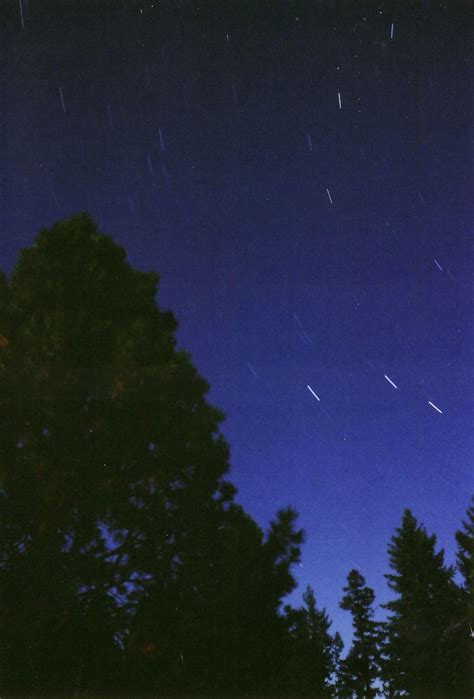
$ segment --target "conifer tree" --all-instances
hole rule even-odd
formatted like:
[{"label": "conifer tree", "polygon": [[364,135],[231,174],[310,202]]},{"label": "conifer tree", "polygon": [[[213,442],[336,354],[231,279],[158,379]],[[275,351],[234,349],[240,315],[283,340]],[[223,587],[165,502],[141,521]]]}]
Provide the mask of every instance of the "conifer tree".
[{"label": "conifer tree", "polygon": [[459,590],[459,622],[453,626],[453,636],[458,642],[460,659],[458,676],[463,695],[471,697],[474,691],[474,496],[466,514],[466,520],[462,522],[462,528],[456,532],[457,550],[457,567],[463,578],[463,584]]},{"label": "conifer tree", "polygon": [[125,251],[100,231],[85,213],[40,232],[34,246],[23,251],[10,279],[0,275],[0,602],[0,667],[3,692],[30,694],[81,691],[110,692],[118,688],[139,691],[162,687],[210,690],[243,681],[250,687],[268,682],[272,633],[282,625],[277,613],[282,597],[296,585],[290,567],[299,560],[302,532],[295,529],[296,514],[290,509],[279,512],[266,537],[252,519],[234,502],[235,489],[226,479],[229,469],[229,449],[219,430],[224,415],[205,400],[209,387],[194,367],[187,352],[175,348],[176,319],[156,303],[157,274],[134,270],[127,264]]},{"label": "conifer tree", "polygon": [[289,638],[287,662],[284,671],[284,687],[290,696],[296,696],[333,697],[335,689],[335,673],[342,648],[342,641],[339,634],[332,635],[329,631],[331,622],[325,609],[318,609],[313,589],[308,585],[303,595],[304,605],[296,610],[288,605],[285,609]]},{"label": "conifer tree", "polygon": [[458,568],[463,577],[465,590],[472,596],[474,593],[474,495],[471,500],[471,505],[468,507],[466,521],[462,521],[462,528],[456,532],[456,540],[458,545],[457,556],[457,560]]},{"label": "conifer tree", "polygon": [[390,612],[385,628],[383,675],[388,696],[398,696],[404,693],[417,699],[458,696],[457,680],[459,659],[459,648],[450,631],[458,613],[457,602],[457,589],[453,581],[454,570],[444,565],[444,551],[435,552],[436,535],[429,536],[424,527],[419,525],[410,511],[405,509],[401,525],[393,536],[388,549],[392,573],[386,575],[390,589],[398,596],[384,606]]},{"label": "conifer tree", "polygon": [[341,663],[340,676],[341,696],[357,699],[371,699],[377,695],[377,691],[374,687],[374,683],[379,675],[379,625],[373,618],[374,591],[365,585],[365,579],[357,570],[353,569],[349,572],[347,585],[343,590],[345,594],[340,604],[341,608],[351,612],[353,619],[354,642],[347,656]]}]

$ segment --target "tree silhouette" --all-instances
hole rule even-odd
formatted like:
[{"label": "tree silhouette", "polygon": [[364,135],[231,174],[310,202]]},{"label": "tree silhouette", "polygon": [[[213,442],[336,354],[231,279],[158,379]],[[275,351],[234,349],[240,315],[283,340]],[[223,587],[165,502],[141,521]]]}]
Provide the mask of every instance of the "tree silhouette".
[{"label": "tree silhouette", "polygon": [[205,401],[209,386],[198,374],[186,352],[175,350],[176,319],[156,305],[157,274],[135,271],[127,264],[124,250],[98,230],[85,213],[42,231],[32,248],[23,250],[10,280],[0,277],[0,516],[0,593],[3,611],[0,623],[2,691],[31,692],[179,689],[204,690],[265,686],[275,665],[283,624],[278,612],[282,597],[296,585],[290,567],[298,561],[303,533],[295,528],[295,514],[291,509],[280,511],[266,536],[234,500],[236,489],[225,480],[229,467],[229,449],[219,430],[224,415]]},{"label": "tree silhouette", "polygon": [[458,568],[462,575],[464,580],[464,587],[471,595],[474,594],[474,495],[471,499],[471,504],[467,511],[467,520],[462,522],[462,529],[457,531],[455,537],[458,545],[457,556],[457,560]]},{"label": "tree silhouette", "polygon": [[466,514],[466,521],[462,521],[462,528],[456,532],[457,550],[457,567],[463,578],[463,585],[459,591],[459,619],[452,632],[459,648],[459,666],[458,677],[460,688],[460,697],[462,689],[462,696],[471,697],[474,689],[474,564],[474,496]]},{"label": "tree silhouette", "polygon": [[397,598],[383,606],[389,610],[384,651],[383,675],[386,685],[388,696],[401,696],[404,692],[418,699],[438,697],[461,696],[457,682],[459,659],[459,647],[451,631],[458,615],[458,592],[453,580],[454,571],[444,566],[444,551],[435,552],[436,537],[428,535],[409,510],[405,510],[401,526],[396,531],[388,548],[392,573],[386,575],[390,588],[397,594]]},{"label": "tree silhouette", "polygon": [[377,695],[377,691],[374,687],[374,682],[379,676],[379,639],[380,635],[379,624],[373,620],[373,605],[375,598],[374,591],[365,585],[365,579],[357,570],[353,569],[349,573],[347,586],[342,590],[346,593],[340,603],[342,609],[350,611],[353,617],[354,642],[347,656],[341,663],[340,674],[340,695],[349,699],[371,699]]},{"label": "tree silhouette", "polygon": [[[133,636],[141,639],[137,648],[150,647],[147,662],[141,657],[132,686],[144,690],[219,691],[256,691],[267,686],[278,669],[278,652],[281,643],[283,628],[278,612],[282,597],[296,585],[294,579],[288,575],[290,565],[298,560],[302,532],[294,529],[295,513],[289,510],[279,512],[266,537],[252,519],[237,504],[231,504],[219,518],[216,536],[206,535],[200,543],[199,555],[190,557],[179,570],[172,587],[167,589],[159,582],[154,583],[139,605],[135,622],[131,627]],[[167,670],[158,674],[152,669],[158,665]],[[131,651],[138,645],[133,641]]]},{"label": "tree silhouette", "polygon": [[312,588],[308,585],[302,599],[306,605],[298,609],[294,609],[289,606],[285,608],[288,628],[289,640],[287,651],[287,660],[284,671],[284,687],[290,696],[310,696],[323,698],[334,696],[334,677],[342,647],[342,641],[339,634],[331,635],[329,631],[331,623],[325,610],[319,610],[316,605],[316,599]]}]

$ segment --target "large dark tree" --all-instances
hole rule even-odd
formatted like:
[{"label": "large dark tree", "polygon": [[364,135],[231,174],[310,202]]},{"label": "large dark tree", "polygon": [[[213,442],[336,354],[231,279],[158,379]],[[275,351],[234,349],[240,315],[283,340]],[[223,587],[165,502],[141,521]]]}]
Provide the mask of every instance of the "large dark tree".
[{"label": "large dark tree", "polygon": [[464,696],[461,679],[463,673],[457,635],[453,632],[459,615],[458,590],[453,581],[454,570],[444,565],[444,551],[435,552],[436,535],[429,536],[424,527],[419,525],[410,511],[405,510],[401,526],[397,529],[388,548],[392,573],[386,575],[390,589],[398,596],[384,606],[390,611],[386,627],[385,659],[383,670],[388,696],[402,696],[405,692],[410,697],[420,699],[458,697]]},{"label": "large dark tree", "polygon": [[285,607],[288,630],[288,645],[283,673],[282,686],[289,696],[311,696],[321,698],[334,696],[335,688],[335,675],[340,654],[342,650],[342,641],[339,634],[332,635],[329,631],[331,623],[325,610],[317,608],[315,596],[312,588],[308,586],[303,596],[305,605],[297,610],[289,606]]},{"label": "large dark tree", "polygon": [[[278,613],[282,597],[293,589],[295,582],[290,573],[290,566],[299,559],[299,544],[302,540],[302,532],[294,529],[295,513],[291,510],[280,511],[266,536],[249,516],[238,505],[232,504],[219,519],[217,534],[211,531],[212,523],[205,532],[198,533],[195,540],[198,548],[187,552],[171,586],[165,587],[157,576],[148,590],[148,595],[141,600],[132,629],[131,664],[134,673],[130,687],[148,691],[153,690],[214,691],[220,693],[231,691],[265,691],[271,686],[280,668],[284,630],[283,621]],[[139,652],[144,647],[148,649],[147,658]]]},{"label": "large dark tree", "polygon": [[347,656],[342,662],[339,675],[340,695],[349,699],[371,699],[377,695],[377,690],[373,684],[379,676],[379,662],[380,658],[379,645],[380,632],[379,625],[373,618],[374,591],[365,584],[365,579],[357,570],[353,569],[349,572],[347,585],[343,590],[345,594],[340,604],[341,608],[351,612],[353,619],[354,640]]},{"label": "large dark tree", "polygon": [[134,690],[162,687],[204,688],[265,684],[270,667],[271,635],[281,622],[277,612],[282,598],[295,584],[290,568],[298,559],[302,533],[295,529],[295,514],[290,510],[280,512],[266,537],[234,501],[235,489],[224,479],[229,469],[229,449],[218,429],[224,415],[205,401],[209,386],[198,374],[186,352],[175,350],[176,321],[171,313],[160,310],[155,300],[158,275],[134,270],[127,263],[124,250],[99,231],[88,215],[81,215],[42,231],[33,247],[23,251],[10,280],[0,278],[0,600],[0,654],[2,691],[110,690],[130,682]]},{"label": "large dark tree", "polygon": [[465,696],[471,697],[474,692],[474,496],[466,514],[466,520],[462,522],[462,528],[456,532],[457,550],[457,567],[463,578],[463,584],[459,591],[460,612],[458,624],[454,626],[454,631],[459,639],[459,655],[461,659],[461,668],[464,668],[464,672],[460,671],[460,678]]},{"label": "large dark tree", "polygon": [[466,521],[462,521],[462,528],[456,532],[456,539],[458,547],[457,554],[457,560],[458,568],[463,577],[464,583],[464,587],[471,597],[474,595],[474,495],[471,500],[471,504],[468,509],[466,515]]}]

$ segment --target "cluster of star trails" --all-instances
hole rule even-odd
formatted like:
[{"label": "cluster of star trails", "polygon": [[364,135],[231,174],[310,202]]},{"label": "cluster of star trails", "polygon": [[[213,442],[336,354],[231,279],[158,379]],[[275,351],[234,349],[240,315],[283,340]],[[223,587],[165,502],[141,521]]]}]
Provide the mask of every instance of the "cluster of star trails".
[{"label": "cluster of star trails", "polygon": [[[391,378],[384,374],[384,377],[387,381],[394,389],[398,390],[398,387]],[[318,401],[318,402],[322,402],[320,398],[315,392],[309,384],[308,383],[307,387],[311,393]],[[428,401],[428,405],[430,406],[439,413],[442,414],[443,411],[436,405],[431,401]]]},{"label": "cluster of star trails", "polygon": [[[165,181],[169,183],[168,172],[164,163],[158,163],[156,154],[149,152],[144,155],[146,169],[151,178],[155,178],[155,170],[160,167]],[[297,315],[293,314],[299,336],[304,344],[311,345],[312,341]],[[154,126],[156,145],[162,153],[167,150],[163,128]],[[114,119],[110,102],[105,102],[106,119],[110,131],[115,131]],[[235,107],[239,106],[239,98],[235,82],[231,79],[230,84],[232,99]],[[60,84],[58,88],[60,106],[63,113],[67,114],[66,102],[63,88]],[[344,86],[340,84],[334,88],[337,96],[337,103],[339,110],[343,110],[343,101],[341,89],[336,89]],[[399,383],[385,373],[384,378],[394,390],[399,390]],[[309,152],[313,154],[313,139],[311,134],[308,130],[305,135]],[[19,0],[19,7],[21,26],[25,30],[25,18],[22,0]],[[136,208],[133,197],[128,195],[128,206],[132,216],[135,216]],[[389,23],[388,33],[391,42],[395,39],[395,22]],[[432,401],[428,400],[427,405],[438,413],[443,415],[443,410]],[[326,187],[327,200],[332,208],[334,201],[330,188]],[[433,258],[434,266],[443,273],[445,269],[438,259]],[[308,389],[317,401],[321,404],[321,399],[311,386],[307,384]],[[247,361],[247,367],[254,377],[258,379],[258,375],[253,366]],[[145,67],[147,85],[150,86],[150,76],[148,63]],[[359,36],[359,31],[363,24],[358,22],[352,30]],[[51,194],[59,206],[58,201],[51,184],[49,186]],[[421,192],[418,191],[418,196],[423,205],[427,204]],[[225,32],[224,37],[226,44],[230,44],[230,34]],[[447,274],[456,282],[454,275],[446,268]],[[385,48],[386,43],[374,42]],[[295,17],[296,21],[299,21],[299,17]],[[364,16],[363,21],[367,21]],[[337,65],[337,70],[341,69]]]},{"label": "cluster of star trails", "polygon": [[[384,378],[396,389],[398,390],[398,386],[385,374],[384,373]],[[437,411],[441,414],[442,414],[442,410],[433,403],[430,401],[428,401],[428,404]]]}]

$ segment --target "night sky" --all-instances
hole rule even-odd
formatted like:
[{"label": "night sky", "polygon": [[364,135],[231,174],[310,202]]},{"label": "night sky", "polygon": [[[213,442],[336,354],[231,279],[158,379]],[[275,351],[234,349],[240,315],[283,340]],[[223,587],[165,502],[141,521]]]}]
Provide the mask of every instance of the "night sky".
[{"label": "night sky", "polygon": [[131,266],[160,273],[158,303],[173,310],[179,322],[178,341],[210,384],[209,401],[227,413],[222,429],[231,447],[231,479],[239,489],[238,500],[264,529],[279,507],[294,505],[307,535],[302,567],[296,569],[299,587],[288,600],[299,605],[305,584],[313,584],[318,604],[326,607],[337,629],[347,641],[351,616],[337,608],[349,569],[358,567],[383,603],[389,597],[383,576],[388,570],[387,544],[406,506],[433,532],[454,563],[454,532],[461,524],[473,487],[473,374],[472,119],[472,11],[468,2],[402,2],[217,0],[213,3],[172,1],[52,3],[45,0],[4,2],[0,11],[1,135],[0,267],[10,273],[22,246],[30,246],[40,229],[81,211],[89,211],[102,231],[126,248]]}]

